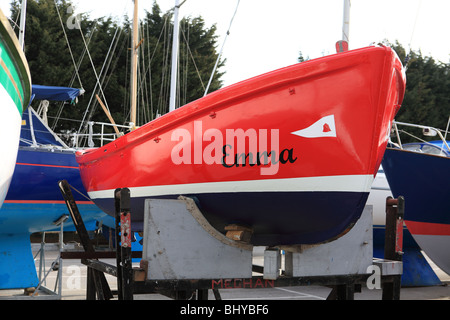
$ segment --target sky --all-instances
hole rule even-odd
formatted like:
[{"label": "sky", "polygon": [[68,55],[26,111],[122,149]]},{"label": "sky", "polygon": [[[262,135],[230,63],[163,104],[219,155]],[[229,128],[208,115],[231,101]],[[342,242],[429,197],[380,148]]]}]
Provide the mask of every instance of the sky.
[{"label": "sky", "polygon": [[[335,43],[342,38],[343,14],[343,0],[215,0],[187,0],[180,9],[180,16],[202,16],[205,20],[206,26],[217,25],[219,38],[218,49],[222,47],[225,37],[238,2],[239,6],[224,47],[223,58],[227,59],[226,66],[220,70],[226,72],[223,78],[225,86],[254,76],[296,63],[301,50],[304,57],[315,58],[335,53]],[[391,42],[399,41],[406,49],[421,50],[424,55],[429,56],[446,63],[450,62],[450,20],[448,16],[450,9],[450,0],[351,0],[350,49],[361,48],[387,39]],[[75,6],[75,13],[87,13],[93,18],[104,16],[121,17],[126,13],[132,16],[133,0],[72,0]],[[175,0],[156,0],[162,10],[167,11],[175,5]],[[145,9],[150,10],[154,0],[140,0],[141,18]],[[9,0],[0,0],[0,8],[9,16]]]}]

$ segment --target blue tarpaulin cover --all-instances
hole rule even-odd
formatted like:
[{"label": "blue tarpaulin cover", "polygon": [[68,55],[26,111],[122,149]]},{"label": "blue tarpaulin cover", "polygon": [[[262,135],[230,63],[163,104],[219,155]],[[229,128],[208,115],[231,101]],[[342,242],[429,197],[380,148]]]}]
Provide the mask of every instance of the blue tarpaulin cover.
[{"label": "blue tarpaulin cover", "polygon": [[65,87],[57,87],[37,85],[32,85],[32,95],[34,95],[34,100],[38,100],[61,101],[73,101],[80,95],[81,91],[80,89],[77,89]]},{"label": "blue tarpaulin cover", "polygon": [[[23,119],[21,133],[20,146],[41,145],[52,145],[62,147],[64,146],[60,139],[56,135],[46,124],[44,124],[37,114],[29,109],[24,111],[22,119]],[[83,90],[66,87],[56,87],[37,85],[32,85],[32,94],[33,100],[66,101],[74,102],[77,97],[81,94]]]}]

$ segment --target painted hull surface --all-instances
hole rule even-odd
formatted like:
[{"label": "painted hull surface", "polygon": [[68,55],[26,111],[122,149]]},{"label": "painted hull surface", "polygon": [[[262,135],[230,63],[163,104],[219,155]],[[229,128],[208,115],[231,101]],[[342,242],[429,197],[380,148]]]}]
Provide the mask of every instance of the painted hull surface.
[{"label": "painted hull surface", "polygon": [[[403,271],[401,284],[404,287],[431,286],[440,285],[441,282],[421,252],[420,248],[405,225],[403,229]],[[375,258],[383,259],[384,255],[385,235],[386,199],[393,196],[384,171],[381,167],[372,185],[367,204],[373,206],[373,253]]]},{"label": "painted hull surface", "polygon": [[[104,214],[93,202],[89,200],[81,182],[78,165],[75,160],[75,151],[39,148],[20,147],[14,172],[8,194],[2,208],[0,210],[0,268],[0,289],[18,289],[38,286],[38,279],[35,264],[31,249],[30,234],[38,232],[57,231],[61,229],[53,223],[63,215],[69,213],[58,186],[58,181],[65,179],[75,188],[80,191],[84,196],[75,191],[73,193],[87,229],[95,231],[97,220],[113,227],[114,223],[112,218]],[[76,231],[71,218],[64,223],[64,231]]]},{"label": "painted hull surface", "polygon": [[84,185],[91,198],[101,209],[112,215],[114,211],[114,189],[130,187],[132,200],[132,223],[135,230],[142,229],[144,199],[151,198],[176,198],[181,195],[192,197],[211,224],[221,232],[227,224],[240,224],[253,228],[252,243],[256,245],[309,244],[325,242],[341,236],[359,219],[386,147],[389,129],[403,99],[405,84],[403,68],[395,53],[387,47],[370,47],[309,61],[256,77],[222,89],[159,118],[103,147],[78,153],[77,157]]},{"label": "painted hull surface", "polygon": [[22,115],[24,109],[26,109],[30,100],[31,90],[31,81],[27,62],[20,47],[17,39],[11,28],[8,20],[0,9],[0,148],[2,155],[0,158],[0,207],[1,207],[8,191],[15,165],[18,150]]},{"label": "painted hull surface", "polygon": [[396,149],[388,148],[383,161],[383,166],[391,189],[395,197],[405,196],[405,222],[407,227],[420,247],[435,264],[446,273],[450,275],[450,208],[448,202],[450,191],[448,184],[450,180],[450,158]]},{"label": "painted hull surface", "polygon": [[[55,150],[40,148],[20,147],[15,170],[9,191],[3,207],[0,211],[0,231],[4,233],[33,233],[60,229],[52,223],[64,214],[69,214],[68,210],[58,186],[58,182],[63,179],[68,181],[70,185],[80,192],[72,191],[75,199],[85,222],[90,228],[90,223],[101,221],[106,216],[88,197],[82,184],[78,165],[75,159],[75,151],[65,150]],[[71,219],[65,223],[65,231],[75,230]]]}]

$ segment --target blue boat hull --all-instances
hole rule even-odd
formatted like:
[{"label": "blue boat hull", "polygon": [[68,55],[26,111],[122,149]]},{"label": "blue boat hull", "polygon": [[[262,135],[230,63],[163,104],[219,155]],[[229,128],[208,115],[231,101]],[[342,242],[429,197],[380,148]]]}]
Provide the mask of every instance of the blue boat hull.
[{"label": "blue boat hull", "polygon": [[[58,186],[58,181],[65,179],[76,189],[82,193],[72,191],[77,202],[84,221],[88,230],[95,230],[97,222],[100,221],[112,227],[114,223],[113,219],[105,214],[93,203],[88,199],[80,177],[78,166],[75,160],[75,155],[73,151],[54,151],[43,149],[34,149],[27,147],[20,147],[14,175],[11,184],[6,200],[0,212],[0,289],[17,289],[37,286],[38,282],[34,261],[31,250],[30,237],[31,233],[60,230],[53,222],[63,215],[69,214],[65,203]],[[64,225],[64,231],[75,231],[71,218]]]},{"label": "blue boat hull", "polygon": [[[404,253],[402,257],[403,267],[403,272],[401,282],[402,287],[409,287],[432,286],[441,285],[442,283],[422,253],[420,248],[406,227],[403,228],[403,251]],[[385,225],[374,225],[373,230],[373,254],[375,258],[384,259],[385,230]]]},{"label": "blue boat hull", "polygon": [[38,283],[38,279],[35,264],[32,253],[30,239],[30,234],[26,233],[5,234],[1,233],[0,236],[0,290],[11,289],[21,289],[25,288],[36,287]]},{"label": "blue boat hull", "polygon": [[443,157],[388,148],[383,159],[383,165],[389,184],[394,196],[397,197],[401,195],[405,197],[407,208],[405,212],[405,220],[429,223],[445,224],[450,225],[450,212],[449,208],[450,188],[448,187],[450,182],[450,158]]},{"label": "blue boat hull", "polygon": [[425,253],[445,272],[450,274],[450,223],[450,207],[448,201],[450,194],[449,182],[450,178],[450,158],[428,154],[388,148],[383,159],[383,166],[394,197],[405,196],[405,223],[416,241]]},{"label": "blue boat hull", "polygon": [[[323,242],[323,239],[333,239],[345,232],[349,225],[357,222],[364,207],[368,196],[366,192],[248,192],[235,193],[184,194],[184,196],[193,198],[199,208],[211,224],[219,231],[223,231],[225,226],[230,224],[251,225],[255,233],[252,238],[252,244],[257,246],[261,245],[292,244],[313,244]],[[171,197],[166,196],[162,197],[132,197],[131,204],[135,213],[132,223],[133,230],[138,231],[143,230],[143,225],[144,204],[146,199],[151,198],[155,199],[162,198],[168,199]],[[106,212],[114,212],[114,201],[110,199],[97,199],[96,204]],[[307,220],[305,212],[323,212],[322,218],[315,221]],[[291,212],[289,224],[279,219],[277,212]],[[298,226],[304,226],[305,231],[301,237],[298,233]],[[355,204],[353,212],[348,213],[349,204]],[[237,220],[235,216],[246,217]],[[264,204],[264,213],[260,208]],[[313,229],[315,232],[306,232]],[[209,213],[214,211],[214,215]]]}]

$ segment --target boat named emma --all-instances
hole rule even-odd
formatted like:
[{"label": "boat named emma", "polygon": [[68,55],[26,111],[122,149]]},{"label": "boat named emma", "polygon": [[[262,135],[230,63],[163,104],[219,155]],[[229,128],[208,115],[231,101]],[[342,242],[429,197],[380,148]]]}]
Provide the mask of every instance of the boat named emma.
[{"label": "boat named emma", "polygon": [[0,148],[1,152],[0,163],[0,208],[7,194],[14,170],[18,151],[23,110],[27,108],[30,100],[31,92],[31,79],[27,61],[19,44],[19,41],[11,28],[8,20],[0,9]]},{"label": "boat named emma", "polygon": [[77,152],[77,157],[84,185],[92,200],[107,213],[114,215],[114,192],[116,188],[129,188],[131,192],[131,206],[133,229],[141,230],[144,214],[144,200],[150,198],[176,198],[181,195],[193,198],[201,211],[213,226],[221,232],[229,224],[241,224],[254,230],[251,243],[255,245],[278,245],[311,244],[329,241],[343,235],[360,217],[385,150],[393,120],[403,100],[406,80],[403,66],[391,47],[373,46],[336,54],[287,67],[226,87],[165,115],[100,148]]}]

